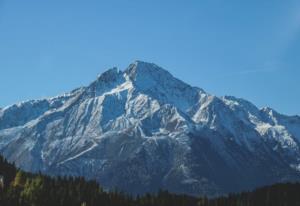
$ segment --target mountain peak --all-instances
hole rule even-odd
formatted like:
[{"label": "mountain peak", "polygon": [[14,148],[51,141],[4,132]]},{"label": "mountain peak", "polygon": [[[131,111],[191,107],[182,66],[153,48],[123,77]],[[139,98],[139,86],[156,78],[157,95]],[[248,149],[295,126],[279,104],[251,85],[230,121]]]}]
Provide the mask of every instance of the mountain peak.
[{"label": "mountain peak", "polygon": [[116,80],[121,73],[122,75],[122,72],[116,67],[112,67],[114,68],[109,69],[103,73],[99,75],[98,76],[97,81],[101,81],[105,82],[116,81]]},{"label": "mountain peak", "polygon": [[135,80],[138,76],[146,76],[150,77],[150,76],[155,78],[155,76],[164,75],[172,76],[169,72],[160,67],[153,63],[150,63],[137,60],[138,61],[136,61],[128,66],[128,68],[123,72],[126,74],[130,77],[131,80]]}]

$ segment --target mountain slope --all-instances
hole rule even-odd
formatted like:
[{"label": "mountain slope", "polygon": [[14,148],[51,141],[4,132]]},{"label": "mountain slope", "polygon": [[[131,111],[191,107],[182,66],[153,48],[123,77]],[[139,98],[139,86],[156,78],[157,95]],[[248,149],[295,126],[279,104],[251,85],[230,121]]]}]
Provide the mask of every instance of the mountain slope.
[{"label": "mountain slope", "polygon": [[248,101],[228,96],[220,98],[209,94],[199,88],[193,87],[175,78],[168,72],[154,64],[136,61],[123,71],[113,68],[105,72],[87,87],[77,89],[67,94],[49,99],[24,102],[0,110],[0,150],[3,155],[27,171],[40,171],[53,175],[73,175],[96,179],[105,187],[109,189],[117,188],[135,194],[156,191],[160,188],[179,193],[216,195],[246,189],[277,182],[300,180],[300,160],[299,145],[300,135],[300,116],[291,117],[282,115],[269,108],[259,109]]}]

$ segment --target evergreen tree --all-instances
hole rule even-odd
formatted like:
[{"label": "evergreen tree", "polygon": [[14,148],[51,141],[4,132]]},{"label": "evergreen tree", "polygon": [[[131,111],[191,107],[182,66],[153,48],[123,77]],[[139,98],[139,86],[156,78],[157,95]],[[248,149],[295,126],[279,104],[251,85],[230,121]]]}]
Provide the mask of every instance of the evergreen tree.
[{"label": "evergreen tree", "polygon": [[300,206],[300,198],[299,194],[300,188],[300,183],[293,183],[277,184],[270,186],[257,189],[251,192],[245,192],[238,194],[230,194],[226,196],[210,199],[206,197],[198,198],[185,195],[180,195],[172,194],[167,191],[160,191],[156,194],[147,194],[142,196],[132,197],[116,191],[106,192],[100,187],[96,181],[88,181],[81,177],[59,177],[53,178],[45,175],[26,173],[21,170],[17,170],[13,164],[8,163],[5,159],[0,156],[0,174],[5,180],[4,188],[0,190],[0,206],[90,206],[179,206],[258,206],[262,205],[267,206]]}]

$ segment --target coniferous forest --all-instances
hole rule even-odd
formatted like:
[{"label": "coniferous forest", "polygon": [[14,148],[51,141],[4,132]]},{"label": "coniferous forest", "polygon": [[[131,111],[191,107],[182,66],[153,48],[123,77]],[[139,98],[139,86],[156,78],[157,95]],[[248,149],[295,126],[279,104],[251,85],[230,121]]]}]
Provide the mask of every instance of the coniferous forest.
[{"label": "coniferous forest", "polygon": [[88,181],[80,177],[50,177],[45,175],[28,173],[16,168],[13,164],[9,163],[0,155],[0,205],[3,206],[257,206],[261,205],[268,206],[300,206],[300,183],[293,183],[278,184],[257,189],[251,192],[246,192],[238,194],[231,194],[227,196],[211,199],[204,197],[193,197],[185,195],[181,195],[171,194],[166,191],[161,191],[156,194],[147,194],[143,196],[132,197],[119,192],[105,192],[96,181]]}]

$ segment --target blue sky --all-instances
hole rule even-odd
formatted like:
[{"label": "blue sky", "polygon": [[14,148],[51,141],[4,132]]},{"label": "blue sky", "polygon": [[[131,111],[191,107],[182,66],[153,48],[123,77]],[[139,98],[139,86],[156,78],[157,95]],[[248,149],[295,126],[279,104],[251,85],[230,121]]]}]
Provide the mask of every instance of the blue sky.
[{"label": "blue sky", "polygon": [[250,100],[259,107],[269,106],[285,114],[300,114],[300,57],[300,1],[264,0],[241,1],[237,0],[197,0],[173,1],[143,0],[75,1],[53,0],[49,1],[31,0],[22,1],[12,0],[0,0],[0,108],[24,100],[54,96],[88,84],[95,79],[98,74],[113,66],[123,69],[136,59],[153,62],[167,69],[175,76],[194,86],[200,87],[217,96],[232,95]]}]

